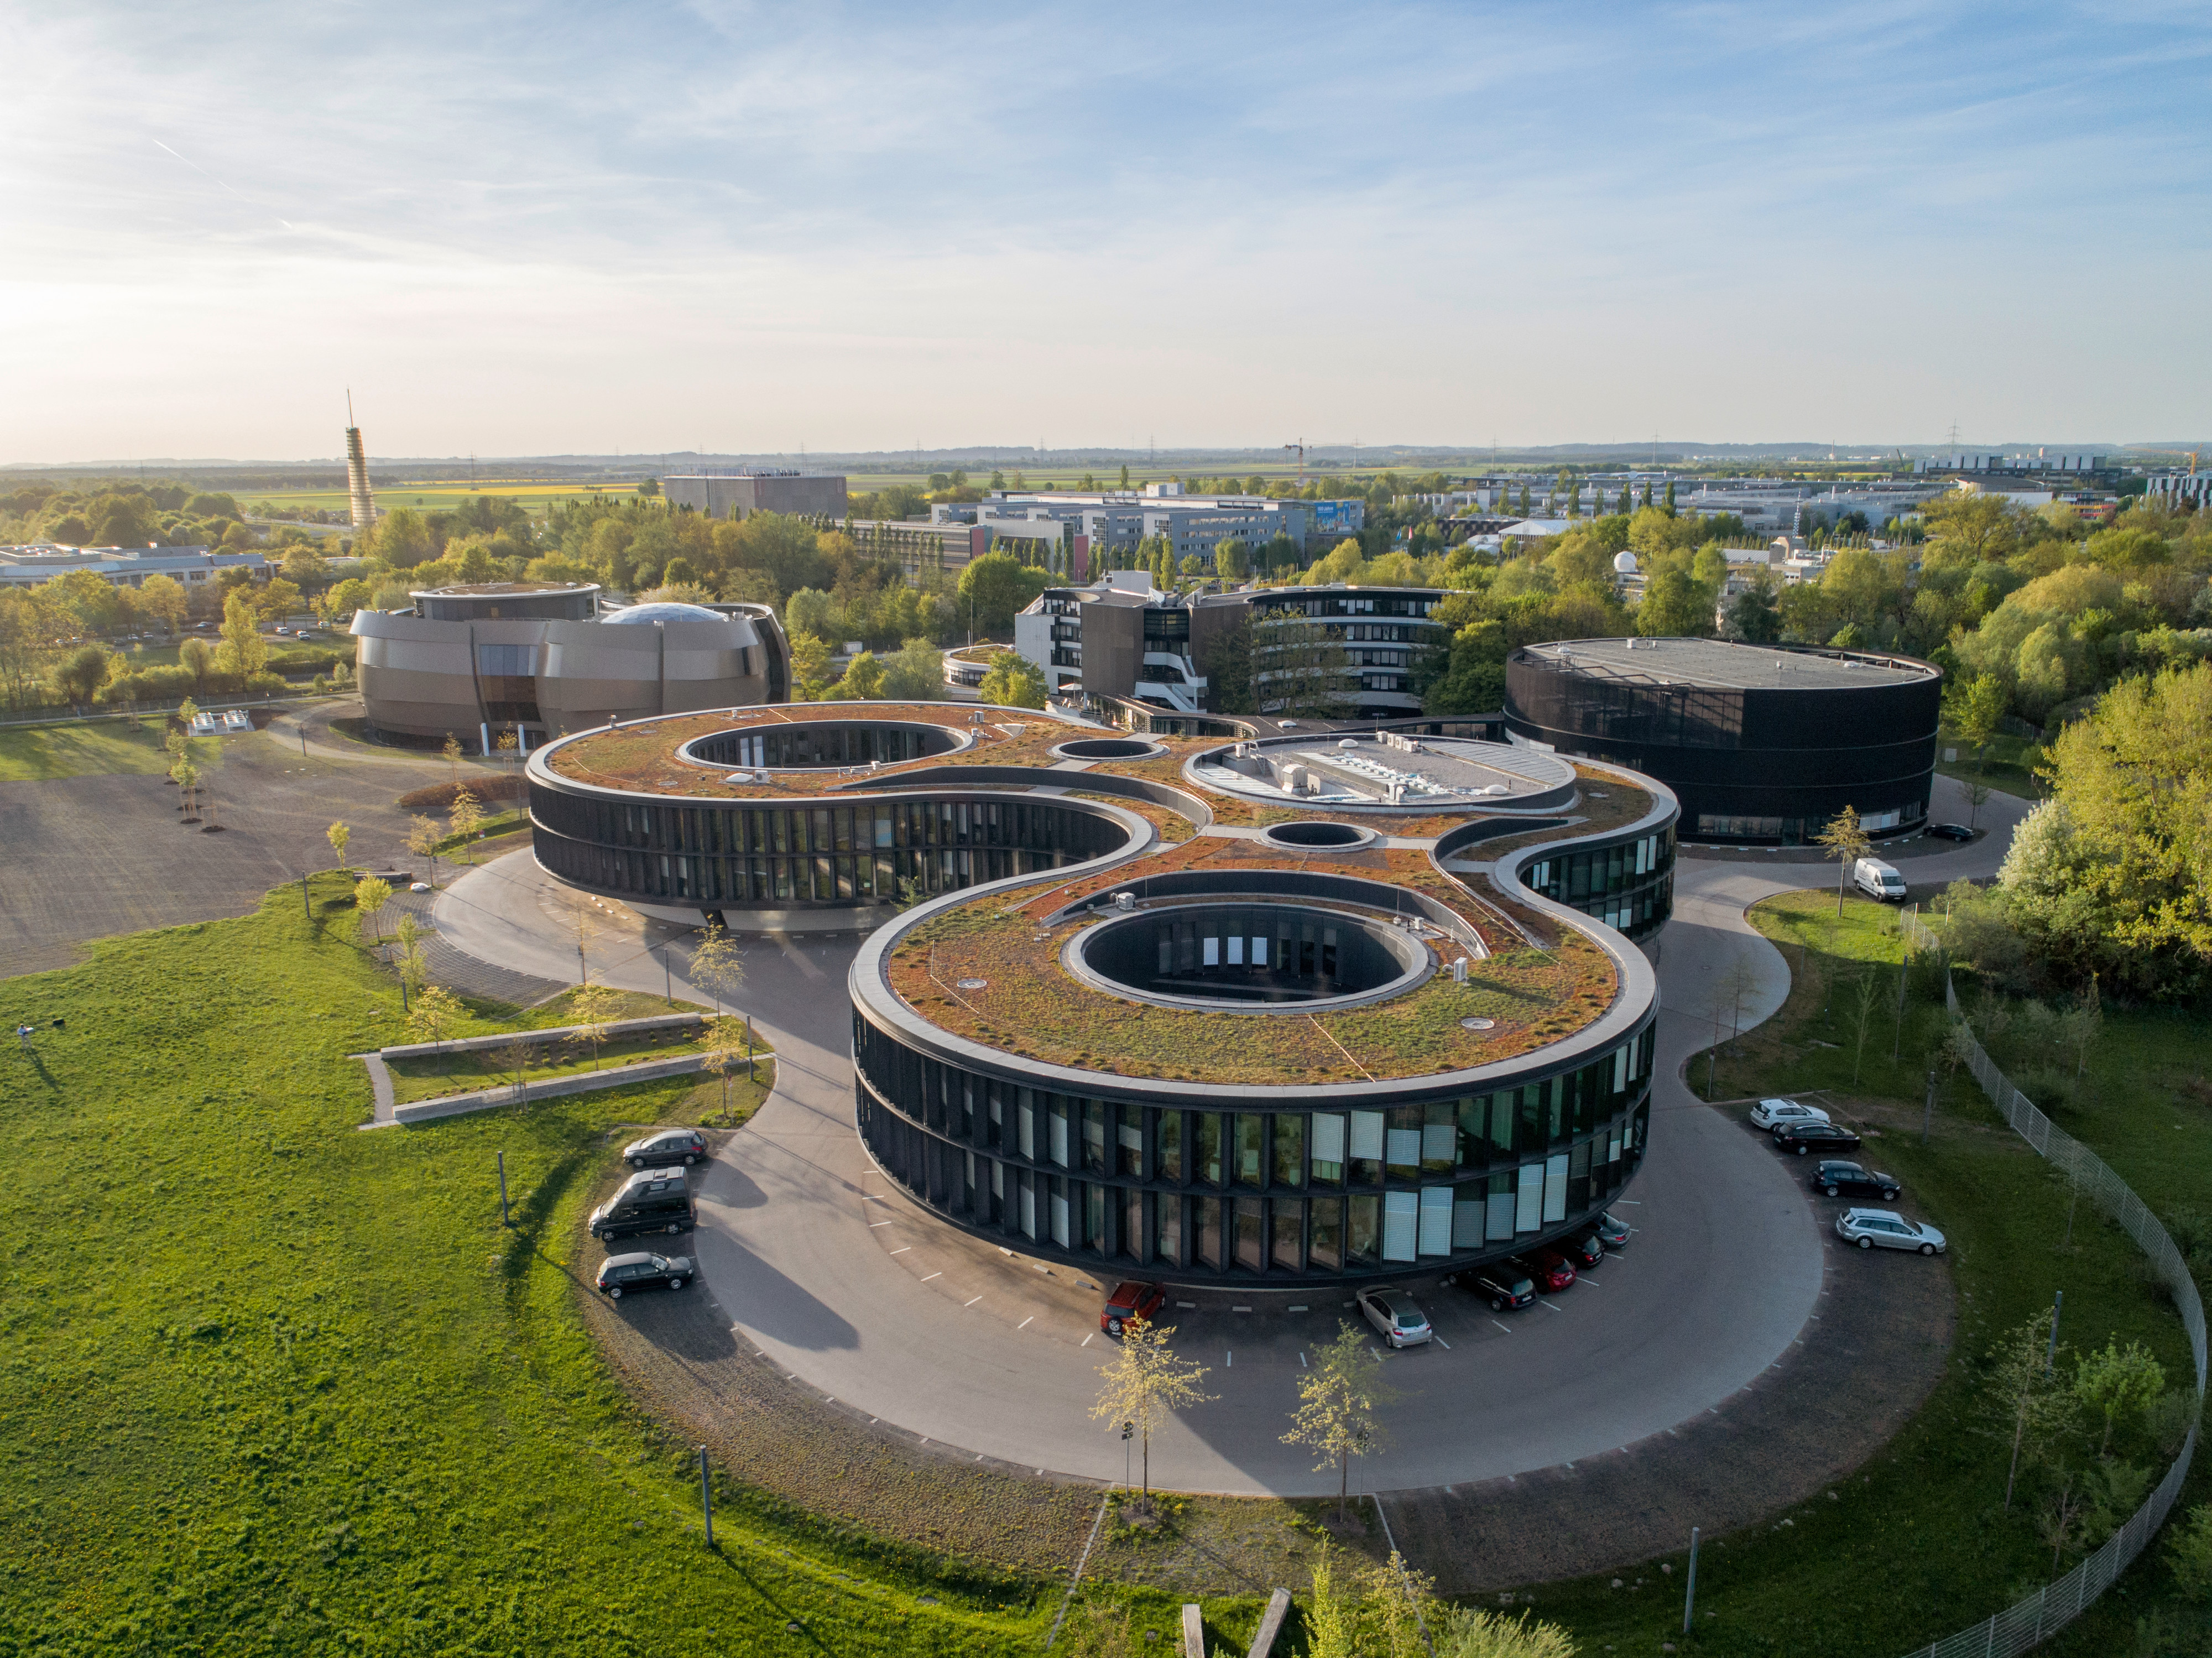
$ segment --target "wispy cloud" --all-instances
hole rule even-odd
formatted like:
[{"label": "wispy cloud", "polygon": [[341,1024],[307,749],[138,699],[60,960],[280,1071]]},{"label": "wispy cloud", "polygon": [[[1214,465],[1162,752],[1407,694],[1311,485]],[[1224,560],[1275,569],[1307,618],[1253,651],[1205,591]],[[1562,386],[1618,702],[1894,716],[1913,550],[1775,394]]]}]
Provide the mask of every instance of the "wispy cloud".
[{"label": "wispy cloud", "polygon": [[[1080,7],[690,4],[180,8],[91,3],[0,22],[18,100],[0,167],[0,212],[18,255],[0,278],[0,367],[18,392],[0,412],[0,455],[318,451],[330,385],[355,384],[387,452],[983,440],[1281,440],[1285,432],[1471,442],[1668,433],[1933,438],[1957,417],[1972,431],[2118,437],[2201,428],[2212,336],[2203,321],[2212,129],[2203,119],[2212,24],[2197,7],[1936,9],[1891,0],[1833,5]],[[2115,354],[2100,318],[2157,319],[2158,350]]]}]

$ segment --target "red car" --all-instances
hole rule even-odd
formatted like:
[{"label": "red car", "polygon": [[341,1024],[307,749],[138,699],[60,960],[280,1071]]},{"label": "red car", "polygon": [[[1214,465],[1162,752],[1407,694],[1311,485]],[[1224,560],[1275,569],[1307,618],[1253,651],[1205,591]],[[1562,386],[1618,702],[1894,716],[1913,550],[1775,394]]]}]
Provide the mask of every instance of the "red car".
[{"label": "red car", "polygon": [[1125,1281],[1117,1284],[1108,1298],[1100,1315],[1100,1328],[1111,1336],[1120,1337],[1127,1323],[1137,1321],[1151,1321],[1166,1302],[1164,1285]]},{"label": "red car", "polygon": [[1557,1293],[1570,1287],[1577,1281],[1577,1269],[1565,1254],[1555,1248],[1547,1248],[1530,1254],[1516,1258],[1522,1271],[1535,1280],[1540,1291]]}]

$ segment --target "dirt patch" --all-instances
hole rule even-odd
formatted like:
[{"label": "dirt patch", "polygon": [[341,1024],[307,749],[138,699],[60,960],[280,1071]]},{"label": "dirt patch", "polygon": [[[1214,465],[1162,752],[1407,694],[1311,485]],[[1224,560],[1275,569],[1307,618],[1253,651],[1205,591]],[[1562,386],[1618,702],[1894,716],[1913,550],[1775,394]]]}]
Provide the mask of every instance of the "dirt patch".
[{"label": "dirt patch", "polygon": [[517,803],[527,799],[527,784],[522,774],[490,773],[416,788],[400,796],[395,803],[402,810],[439,817],[449,815],[458,794],[465,787],[481,805]]}]

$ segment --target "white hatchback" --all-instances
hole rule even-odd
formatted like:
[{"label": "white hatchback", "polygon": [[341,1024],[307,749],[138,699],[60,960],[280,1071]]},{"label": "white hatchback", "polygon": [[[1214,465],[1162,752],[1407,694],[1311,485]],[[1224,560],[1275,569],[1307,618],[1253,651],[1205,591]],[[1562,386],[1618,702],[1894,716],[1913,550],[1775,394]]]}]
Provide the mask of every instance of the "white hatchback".
[{"label": "white hatchback", "polygon": [[1852,1207],[1838,1217],[1835,1229],[1839,1237],[1864,1250],[1878,1247],[1914,1251],[1924,1256],[1944,1253],[1948,1244],[1943,1234],[1931,1226],[1909,1221],[1894,1211]]},{"label": "white hatchback", "polygon": [[1825,1109],[1785,1098],[1763,1098],[1755,1104],[1749,1114],[1752,1124],[1759,1129],[1770,1131],[1784,1123],[1810,1121],[1829,1121],[1829,1114]]}]

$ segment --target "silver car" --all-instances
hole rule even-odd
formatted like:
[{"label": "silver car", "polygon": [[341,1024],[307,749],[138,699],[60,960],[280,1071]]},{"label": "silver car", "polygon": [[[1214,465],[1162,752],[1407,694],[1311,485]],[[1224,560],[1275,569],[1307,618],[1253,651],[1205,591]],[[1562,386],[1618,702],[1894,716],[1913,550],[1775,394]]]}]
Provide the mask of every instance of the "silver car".
[{"label": "silver car", "polygon": [[1363,1315],[1393,1349],[1429,1343],[1433,1333],[1428,1321],[1406,1291],[1394,1288],[1379,1288],[1361,1291],[1356,1298]]},{"label": "silver car", "polygon": [[1771,1131],[1783,1123],[1816,1120],[1825,1121],[1829,1120],[1829,1114],[1826,1109],[1784,1098],[1771,1097],[1760,1099],[1749,1112],[1750,1121],[1756,1128]]},{"label": "silver car", "polygon": [[1878,1247],[1916,1251],[1924,1256],[1944,1253],[1948,1245],[1943,1234],[1931,1226],[1910,1221],[1893,1211],[1855,1206],[1844,1212],[1838,1218],[1835,1230],[1839,1237],[1863,1249]]}]

